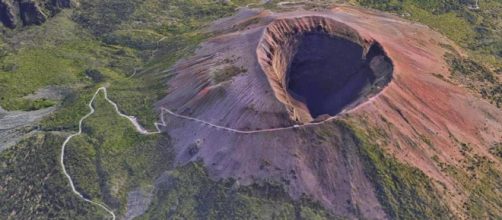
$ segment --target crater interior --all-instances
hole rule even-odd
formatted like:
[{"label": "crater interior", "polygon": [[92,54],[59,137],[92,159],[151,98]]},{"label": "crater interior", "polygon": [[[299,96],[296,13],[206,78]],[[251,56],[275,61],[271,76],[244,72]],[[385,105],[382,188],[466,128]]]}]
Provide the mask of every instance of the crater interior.
[{"label": "crater interior", "polygon": [[356,31],[344,24],[322,16],[304,17],[278,20],[268,26],[264,34],[257,51],[259,61],[278,100],[285,104],[293,120],[304,123],[320,118],[327,118],[319,116],[334,116],[342,111],[356,106],[382,90],[392,79],[393,68],[391,59],[386,55],[381,45],[375,41],[362,39]]}]

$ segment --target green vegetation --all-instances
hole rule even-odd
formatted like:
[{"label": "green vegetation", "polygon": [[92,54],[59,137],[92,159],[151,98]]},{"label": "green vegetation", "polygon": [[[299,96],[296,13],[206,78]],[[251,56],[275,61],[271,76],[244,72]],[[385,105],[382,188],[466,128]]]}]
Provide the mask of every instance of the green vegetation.
[{"label": "green vegetation", "polygon": [[23,99],[25,98],[21,99],[17,99],[11,100],[10,105],[6,105],[9,106],[14,105],[16,110],[30,111],[37,110],[50,107],[55,105],[56,101],[43,98],[34,100],[28,99]]},{"label": "green vegetation", "polygon": [[320,206],[305,199],[296,202],[292,201],[282,188],[271,183],[264,183],[260,185],[244,186],[240,186],[238,181],[231,179],[216,181],[210,179],[201,163],[191,163],[172,171],[165,173],[158,185],[158,189],[155,193],[155,197],[147,212],[138,219],[293,219],[300,217],[303,219],[334,219],[334,217],[326,213]]},{"label": "green vegetation", "polygon": [[[166,91],[165,83],[171,76],[167,70],[179,59],[191,54],[199,43],[212,34],[202,31],[212,20],[233,14],[237,6],[259,2],[259,0],[234,0],[229,3],[210,0],[83,0],[79,9],[64,10],[42,25],[13,30],[1,30],[0,37],[0,106],[8,110],[35,110],[58,105],[58,110],[40,123],[38,133],[0,154],[0,219],[15,219],[46,218],[53,219],[101,219],[109,215],[100,209],[81,200],[72,193],[59,165],[60,147],[65,136],[77,130],[78,120],[89,111],[87,103],[99,86],[108,86],[111,99],[117,102],[123,113],[137,116],[141,124],[151,129],[157,116],[153,108],[154,103],[164,96]],[[118,116],[100,94],[94,105],[97,111],[84,122],[84,133],[72,139],[67,148],[66,163],[69,172],[74,178],[77,189],[88,198],[103,202],[123,214],[126,203],[126,193],[135,187],[150,188],[155,178],[172,166],[172,151],[167,137],[159,135],[145,136],[138,134],[127,120]],[[317,204],[305,199],[293,202],[281,187],[270,183],[243,187],[235,180],[212,181],[200,163],[192,163],[166,173],[168,188],[162,187],[156,192],[153,203],[142,218],[196,218],[223,219],[246,218],[275,218],[334,219]],[[453,67],[458,76],[494,84],[479,93],[500,104],[500,86],[496,86],[484,71],[500,71],[501,43],[499,1],[485,0],[480,11],[472,11],[453,1],[378,1],[363,0],[361,4],[399,13],[409,13],[411,19],[426,23],[471,50],[474,60],[452,60]],[[353,129],[360,143],[358,151],[367,161],[368,174],[376,184],[379,198],[389,215],[396,218],[445,217],[449,212],[435,195],[429,179],[418,170],[402,164],[387,155],[377,146],[372,144],[373,136]],[[485,170],[477,180],[464,179],[467,174],[457,176],[467,184],[473,184],[471,197],[467,205],[475,217],[497,216],[492,207],[501,205],[496,199],[502,197],[496,189],[501,187],[500,174],[493,170]],[[69,87],[70,93],[60,101],[25,98],[40,89],[52,85]],[[246,70],[233,65],[214,74],[215,83],[225,81]],[[478,61],[488,62],[493,68],[479,68]],[[490,205],[487,201],[497,201]]]},{"label": "green vegetation", "polygon": [[[369,130],[363,131],[348,122],[342,121],[338,123],[354,134],[359,146],[358,151],[365,160],[366,172],[376,186],[379,199],[391,218],[404,219],[448,219],[452,218],[451,213],[445,204],[440,193],[436,187],[441,187],[440,183],[433,185],[433,181],[418,169],[403,164],[385,153],[374,141],[381,140],[387,140],[389,137],[379,130]],[[437,155],[432,158],[444,172],[456,180],[463,188],[465,193],[468,197],[462,208],[470,219],[495,219],[502,214],[500,208],[502,204],[502,192],[498,189],[502,188],[502,173],[493,167],[494,162],[486,157],[475,154],[469,144],[458,142],[458,147],[465,158],[461,161],[459,167],[439,162]],[[491,147],[491,152],[496,156],[499,148],[497,144]]]},{"label": "green vegetation", "polygon": [[463,58],[449,53],[445,55],[445,60],[449,63],[453,78],[459,81],[463,84],[468,86],[468,88],[478,92],[482,97],[488,100],[493,104],[500,108],[502,105],[502,83],[500,83],[497,77],[491,70],[469,58]]},{"label": "green vegetation", "polygon": [[[481,156],[473,152],[471,147],[464,143],[458,143],[460,149],[465,159],[462,160],[459,166],[455,166],[444,164],[440,164],[441,169],[450,175],[458,181],[463,187],[468,196],[467,201],[463,204],[463,208],[467,211],[470,219],[496,219],[502,215],[502,211],[500,209],[502,206],[502,192],[499,190],[502,186],[502,174],[500,171],[493,167],[494,162],[484,156]],[[496,147],[491,149],[496,149]]]},{"label": "green vegetation", "polygon": [[461,83],[480,94],[484,98],[488,100],[494,105],[500,108],[502,105],[502,85],[497,74],[502,74],[502,2],[494,0],[481,1],[479,4],[480,9],[472,9],[476,1],[431,0],[360,0],[359,3],[364,6],[378,9],[395,13],[409,19],[425,24],[438,31],[444,34],[458,44],[467,49],[470,58],[464,58],[457,54],[455,50],[450,50],[451,53],[445,55],[445,59],[450,65],[450,69],[452,73],[452,79]]},{"label": "green vegetation", "polygon": [[338,122],[346,132],[353,135],[352,137],[356,142],[358,148],[358,152],[364,162],[366,174],[375,185],[377,196],[387,214],[393,219],[447,219],[451,218],[451,213],[448,208],[442,201],[438,191],[433,185],[431,179],[418,169],[404,164],[384,152],[374,141],[383,138],[382,132],[372,131],[365,132],[345,122],[340,121]]},{"label": "green vegetation", "polygon": [[[466,202],[464,207],[468,210],[470,214],[470,218],[475,219],[487,218],[490,219],[495,219],[499,218],[502,214],[500,208],[502,205],[502,193],[499,191],[502,187],[502,176],[500,172],[492,168],[485,164],[483,172],[476,175],[480,176],[474,180],[476,181],[465,181],[464,185],[471,193],[468,202]],[[478,170],[479,173],[482,170]]]},{"label": "green vegetation", "polygon": [[[110,87],[110,98],[117,102],[122,110],[128,114],[137,116],[142,124],[153,129],[153,123],[158,119],[152,108],[153,104],[164,96],[166,91],[164,83],[170,76],[165,70],[181,58],[191,54],[202,40],[206,39],[210,35],[200,30],[206,25],[215,19],[230,15],[235,12],[237,5],[246,3],[247,1],[234,1],[228,4],[210,0],[177,0],[173,1],[161,0],[137,1],[102,1],[94,0],[85,2],[74,16],[75,20],[106,44],[121,48],[127,48],[136,52],[136,57],[142,60],[142,65],[133,66],[126,70],[120,70],[131,75],[136,72],[133,78],[113,80]],[[120,5],[123,9],[110,11],[108,5]],[[102,22],[109,19],[113,22]],[[133,69],[138,66],[143,68]]]},{"label": "green vegetation", "polygon": [[98,83],[103,82],[104,78],[103,74],[98,70],[94,69],[86,69],[84,72],[86,76],[90,78],[93,82]]},{"label": "green vegetation", "polygon": [[479,1],[480,10],[472,9],[475,3],[474,0],[461,1],[447,0],[358,0],[360,5],[394,13],[404,17],[427,25],[435,29],[444,34],[468,50],[475,61],[490,64],[496,69],[500,69],[502,65],[502,35],[499,30],[502,30],[502,1],[494,0]]},{"label": "green vegetation", "polygon": [[[102,210],[84,202],[71,192],[58,164],[59,152],[63,139],[60,135],[53,135],[53,131],[76,131],[79,119],[89,111],[87,103],[99,86],[108,86],[110,98],[117,102],[122,112],[139,117],[140,122],[151,129],[158,119],[152,105],[166,94],[165,82],[171,76],[165,71],[179,59],[192,53],[199,43],[210,35],[200,30],[211,21],[234,13],[237,3],[225,4],[209,0],[183,1],[131,1],[113,0],[109,1],[84,1],[81,8],[63,11],[42,25],[17,30],[5,30],[0,36],[0,106],[8,110],[35,110],[58,104],[59,109],[41,122],[39,134],[0,154],[1,162],[0,173],[4,178],[0,183],[0,204],[6,204],[1,207],[0,218],[26,219],[35,216],[46,218],[99,219],[109,216]],[[163,136],[144,136],[137,133],[127,120],[118,117],[101,95],[95,101],[96,113],[84,122],[84,133],[72,139],[67,147],[65,162],[78,190],[91,199],[104,202],[122,214],[125,209],[127,191],[137,187],[148,187],[159,174],[172,166],[171,148],[163,145],[170,142]],[[25,97],[43,88],[55,85],[66,86],[70,91],[60,103],[45,99],[31,100]]]},{"label": "green vegetation", "polygon": [[499,143],[490,148],[490,153],[491,153],[501,159],[502,159],[502,143]]},{"label": "green vegetation", "polygon": [[26,108],[26,100],[22,98],[27,95],[35,92],[37,88],[41,88],[50,85],[60,85],[79,82],[77,74],[78,70],[78,65],[73,58],[64,59],[64,51],[53,48],[41,48],[39,49],[25,49],[17,53],[6,56],[3,60],[3,67],[0,73],[0,103],[2,107],[8,110],[14,110]]},{"label": "green vegetation", "polygon": [[230,65],[220,70],[215,70],[212,74],[212,78],[213,84],[218,84],[229,80],[235,76],[241,73],[243,73],[247,71],[245,68],[241,67],[237,67],[233,65]]},{"label": "green vegetation", "polygon": [[[83,125],[83,134],[72,139],[68,144],[66,158],[68,171],[74,178],[75,185],[85,196],[94,200],[100,200],[112,207],[123,211],[126,203],[126,193],[133,188],[150,184],[161,172],[168,169],[171,163],[170,150],[156,142],[160,138],[156,135],[146,136],[138,133],[128,120],[117,115],[112,106],[104,98],[101,93],[95,101],[95,113],[86,120]],[[160,139],[165,143],[169,140]]]},{"label": "green vegetation", "polygon": [[[132,55],[119,52],[127,50],[119,47],[104,45],[94,39],[89,35],[81,31],[77,24],[68,21],[69,14],[63,13],[44,25],[31,28],[7,39],[10,42],[9,46],[12,51],[0,60],[0,106],[8,110],[29,110],[34,109],[24,97],[35,92],[39,89],[51,85],[63,85],[79,89],[83,86],[88,86],[94,82],[86,76],[85,71],[90,68],[110,68],[114,62],[137,63]],[[21,42],[30,42],[19,49],[14,48]],[[34,39],[32,42],[24,38]]]},{"label": "green vegetation", "polygon": [[16,146],[6,150],[0,154],[0,198],[0,215],[2,219],[31,219],[35,217],[42,219],[100,219],[107,214],[94,206],[84,202],[72,193],[69,184],[63,175],[59,165],[60,149],[60,145],[64,138],[61,134],[45,132],[47,133],[39,133],[23,141]]}]

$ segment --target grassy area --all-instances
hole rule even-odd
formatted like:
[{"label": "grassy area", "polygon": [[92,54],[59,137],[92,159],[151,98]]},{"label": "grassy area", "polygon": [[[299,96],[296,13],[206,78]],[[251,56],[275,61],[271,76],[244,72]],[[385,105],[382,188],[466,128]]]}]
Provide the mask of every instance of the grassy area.
[{"label": "grassy area", "polygon": [[445,164],[440,164],[442,170],[450,175],[454,178],[461,184],[468,196],[467,201],[463,204],[463,208],[467,213],[470,219],[496,219],[502,215],[502,210],[499,209],[502,207],[502,192],[499,190],[502,186],[502,173],[498,170],[493,168],[493,162],[483,156],[472,153],[471,149],[465,148],[465,144],[460,143],[458,147],[466,149],[462,151],[465,158],[458,167]]},{"label": "grassy area", "polygon": [[497,157],[502,160],[502,143],[498,143],[494,145],[495,146],[490,147],[490,153],[491,153]]},{"label": "grassy area", "polygon": [[219,181],[213,181],[209,178],[205,169],[201,163],[189,163],[189,164],[169,172],[156,192],[152,205],[144,215],[139,217],[139,219],[293,219],[297,218],[306,219],[336,219],[328,214],[318,205],[307,200],[303,200],[296,202],[292,201],[282,188],[271,183],[264,183],[260,185],[244,186],[239,186],[238,181],[231,179]]},{"label": "grassy area", "polygon": [[74,195],[71,191],[71,189],[63,175],[59,165],[60,145],[64,138],[62,135],[55,133],[40,133],[22,141],[16,146],[5,151],[0,154],[0,198],[0,217],[3,219],[32,219],[35,217],[41,219],[101,219],[107,214],[93,206],[84,202]]},{"label": "grassy area", "polygon": [[[108,215],[101,210],[83,202],[71,193],[58,165],[59,149],[65,135],[53,131],[76,131],[79,119],[89,111],[87,103],[99,86],[108,85],[110,98],[117,102],[122,112],[137,116],[142,124],[152,129],[157,117],[152,105],[165,95],[165,83],[171,76],[164,71],[182,57],[192,54],[199,43],[212,35],[201,31],[210,21],[233,14],[237,6],[259,2],[259,0],[234,0],[227,4],[211,0],[113,0],[107,1],[91,0],[82,2],[79,9],[63,11],[41,26],[2,31],[0,39],[0,106],[8,110],[33,110],[56,105],[59,109],[40,124],[41,132],[0,154],[0,218],[28,219],[34,216],[42,218],[100,219]],[[128,121],[118,117],[101,95],[95,102],[96,113],[84,123],[84,134],[73,139],[68,146],[66,160],[69,171],[75,179],[76,186],[86,197],[101,201],[123,213],[126,202],[126,193],[133,188],[150,186],[153,179],[172,165],[169,141],[165,136],[142,136],[135,132]],[[281,188],[270,183],[261,186],[239,187],[235,180],[211,181],[201,164],[194,163],[171,171],[169,175],[171,187],[160,189],[147,213],[140,218],[208,218],[212,219],[233,218],[278,218],[333,219],[317,205],[307,200],[292,202]],[[362,1],[363,5],[385,9],[398,13],[410,13],[410,18],[430,25],[471,50],[474,59],[489,63],[496,68],[500,61],[500,40],[498,16],[494,11],[500,7],[500,2],[488,0],[482,5],[485,11],[475,12],[430,1],[406,1],[386,1],[379,6],[373,1]],[[448,212],[435,196],[428,194],[434,190],[423,173],[404,165],[389,157],[369,141],[373,137],[356,130],[356,137],[361,141],[360,154],[367,159],[368,174],[379,189],[379,197],[391,217],[440,217]],[[475,210],[473,216],[494,216],[483,202],[497,195],[492,188],[497,186],[489,175],[479,181],[479,193],[473,193],[470,205]],[[26,96],[49,85],[65,85],[71,92],[60,102],[45,99],[29,100]],[[231,67],[215,74],[215,82],[222,82],[244,70]],[[263,196],[263,188],[276,193],[274,198]]]},{"label": "grassy area", "polygon": [[[57,105],[59,110],[42,121],[40,135],[48,138],[31,138],[0,154],[2,163],[0,169],[3,179],[0,185],[0,204],[8,204],[1,207],[0,218],[26,219],[35,216],[51,218],[100,219],[108,215],[95,207],[84,203],[71,193],[57,162],[62,139],[59,135],[51,135],[51,131],[76,131],[79,119],[89,111],[87,104],[98,86],[109,86],[109,95],[125,113],[137,116],[141,123],[152,129],[157,116],[153,110],[153,104],[165,95],[165,83],[170,75],[161,73],[181,57],[189,55],[208,34],[199,31],[202,27],[214,19],[232,14],[236,8],[236,4],[224,4],[213,1],[85,1],[80,9],[63,11],[42,25],[16,30],[7,30],[0,35],[0,106],[9,110],[31,110]],[[73,139],[68,145],[66,159],[68,169],[74,178],[77,187],[86,197],[105,202],[120,213],[125,210],[126,194],[131,188],[151,185],[154,178],[172,165],[168,139],[163,136],[143,136],[135,132],[128,121],[117,116],[109,104],[100,96],[95,103],[96,113],[84,123],[84,134]],[[29,100],[24,97],[50,85],[63,85],[71,90],[59,104],[49,100]],[[135,68],[138,72],[130,79]]]},{"label": "grassy area", "polygon": [[229,80],[235,76],[241,73],[243,73],[247,71],[246,69],[242,67],[238,67],[233,65],[229,65],[220,70],[215,70],[212,74],[212,78],[213,84],[218,84]]},{"label": "grassy area", "polygon": [[76,83],[83,79],[78,76],[78,65],[74,59],[64,59],[64,52],[54,47],[52,48],[26,49],[20,51],[16,54],[7,55],[3,60],[3,67],[0,73],[0,105],[7,110],[27,109],[30,105],[26,105],[27,100],[23,99],[24,96],[34,93],[39,88],[50,85],[62,85]]},{"label": "grassy area", "polygon": [[438,14],[433,14],[428,10],[420,7],[410,2],[406,2],[404,5],[405,10],[404,11],[410,14],[412,19],[428,25],[433,28],[440,31],[451,39],[457,42],[467,42],[475,38],[475,32],[467,21],[453,12],[449,12]]},{"label": "grassy area", "polygon": [[470,187],[471,193],[468,201],[464,206],[469,212],[470,218],[474,219],[489,218],[494,219],[499,218],[502,214],[500,208],[502,205],[502,193],[499,191],[502,187],[502,176],[500,172],[492,168],[485,168],[485,172],[478,175],[481,177],[476,179],[476,182],[470,181],[466,181],[465,184],[466,187]]},{"label": "grassy area", "polygon": [[[101,93],[95,101],[95,113],[84,122],[83,127],[84,134],[76,137],[69,142],[67,160],[68,171],[75,179],[76,186],[86,197],[96,200],[101,200],[113,208],[123,211],[126,203],[126,193],[133,188],[145,185],[151,184],[161,171],[168,169],[171,164],[170,150],[161,144],[158,144],[159,136],[155,135],[146,136],[138,133],[128,120],[117,115],[111,105],[106,101]],[[160,139],[164,142],[168,140]]]},{"label": "grassy area", "polygon": [[[436,184],[421,171],[416,168],[403,164],[385,153],[375,141],[388,139],[384,132],[377,130],[360,130],[354,125],[344,121],[339,124],[353,134],[359,146],[358,151],[365,162],[365,171],[377,189],[378,198],[391,218],[404,219],[448,219],[452,218],[451,213],[436,187],[440,185]],[[475,154],[469,144],[458,142],[457,146],[464,157],[459,166],[454,166],[440,162],[436,156],[432,158],[443,172],[457,181],[463,188],[465,193],[468,197],[462,207],[469,219],[492,219],[502,215],[500,208],[502,204],[502,192],[498,189],[502,188],[502,173],[493,167],[494,162],[486,157]],[[498,155],[499,144],[491,147],[493,155]]]},{"label": "grassy area", "polygon": [[469,58],[463,58],[453,54],[449,53],[444,56],[447,62],[450,66],[450,70],[452,73],[451,77],[456,80],[460,81],[462,84],[467,85],[468,88],[477,92],[484,98],[494,105],[498,107],[502,107],[502,84],[493,71],[480,64]]},{"label": "grassy area", "polygon": [[439,193],[432,183],[431,179],[418,169],[402,163],[385,153],[383,149],[378,145],[374,143],[375,140],[386,139],[381,132],[369,130],[370,131],[363,131],[346,122],[340,121],[337,123],[342,126],[346,133],[351,134],[351,138],[355,140],[358,148],[358,153],[364,162],[365,172],[376,188],[377,197],[390,218],[395,219],[448,219],[452,217],[448,208],[442,200]]},{"label": "grassy area", "polygon": [[[85,27],[99,39],[109,45],[128,48],[137,52],[137,57],[143,60],[143,64],[137,66],[135,77],[124,79],[116,78],[110,81],[110,97],[117,102],[121,109],[128,114],[137,116],[142,124],[153,130],[153,123],[158,119],[152,108],[153,104],[165,95],[166,90],[164,82],[171,76],[162,71],[167,69],[182,57],[192,54],[200,42],[210,36],[200,30],[211,21],[234,13],[237,5],[245,3],[249,1],[233,1],[229,4],[224,4],[216,1],[206,0],[174,1],[158,0],[149,1],[131,1],[127,3],[120,1],[110,1],[106,3],[99,1],[88,1],[74,17],[76,21]],[[127,9],[110,12],[106,9],[99,9],[102,4],[123,5]],[[135,66],[123,71],[129,74],[133,74]],[[113,22],[102,23],[109,17]]]},{"label": "grassy area", "polygon": [[[105,45],[98,41],[88,34],[83,33],[77,36],[80,31],[77,25],[68,20],[69,15],[65,13],[40,27],[37,26],[20,33],[15,37],[4,36],[9,44],[10,51],[0,61],[0,106],[8,110],[32,110],[48,106],[46,101],[41,100],[33,102],[24,98],[42,88],[51,85],[62,85],[71,87],[76,89],[93,84],[92,80],[85,74],[85,70],[91,68],[111,68],[121,71],[128,64],[138,63],[134,53],[123,47]],[[55,29],[60,29],[60,33],[54,33]],[[26,44],[17,48],[22,41]]]},{"label": "grassy area", "polygon": [[502,69],[502,36],[501,32],[502,28],[502,2],[494,0],[479,1],[480,10],[471,9],[468,7],[473,5],[474,1],[427,0],[359,0],[358,3],[363,6],[390,12],[403,16],[406,18],[425,24],[437,30],[467,49],[475,61],[488,64],[495,69]]},{"label": "grassy area", "polygon": [[473,5],[474,1],[427,0],[426,1],[414,0],[360,0],[359,3],[364,6],[378,9],[395,13],[404,17],[427,25],[445,35],[467,50],[469,57],[465,58],[459,56],[453,51],[445,56],[445,59],[450,66],[450,70],[452,73],[452,80],[462,84],[474,91],[494,105],[500,108],[502,105],[502,84],[499,79],[502,72],[502,15],[502,2],[494,0],[486,0],[479,3],[480,9],[477,10],[468,8]]}]

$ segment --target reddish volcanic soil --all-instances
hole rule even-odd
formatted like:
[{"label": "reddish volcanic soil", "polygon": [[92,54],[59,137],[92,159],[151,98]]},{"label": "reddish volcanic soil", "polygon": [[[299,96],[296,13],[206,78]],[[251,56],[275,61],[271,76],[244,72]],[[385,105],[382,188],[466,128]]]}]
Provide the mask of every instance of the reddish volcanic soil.
[{"label": "reddish volcanic soil", "polygon": [[[338,215],[353,218],[357,217],[351,210],[357,207],[364,218],[385,218],[386,214],[378,201],[374,187],[364,172],[363,163],[355,151],[352,138],[335,121],[342,120],[355,125],[363,131],[380,130],[389,138],[372,140],[402,162],[418,168],[437,183],[445,187],[441,192],[448,198],[449,208],[458,216],[462,216],[462,204],[466,197],[459,184],[441,170],[431,158],[455,166],[463,157],[458,143],[466,143],[478,154],[494,161],[494,167],[502,167],[488,152],[489,146],[502,141],[502,111],[463,88],[434,75],[441,74],[446,80],[450,74],[443,56],[451,42],[428,27],[385,14],[349,7],[338,7],[322,12],[290,12],[277,14],[265,11],[242,11],[236,16],[221,20],[210,28],[217,35],[201,45],[194,56],[181,61],[169,72],[173,76],[168,85],[168,94],[157,106],[218,125],[241,130],[256,130],[304,124],[329,118],[325,114],[336,116],[323,123],[278,131],[244,134],[213,128],[203,124],[165,114],[166,121],[170,126],[163,128],[169,135],[176,150],[178,165],[201,159],[214,179],[234,177],[243,185],[266,180],[282,183],[294,199],[306,194]],[[326,65],[322,60],[331,60]],[[325,52],[317,53],[323,47]],[[327,129],[331,135],[325,135]]]}]

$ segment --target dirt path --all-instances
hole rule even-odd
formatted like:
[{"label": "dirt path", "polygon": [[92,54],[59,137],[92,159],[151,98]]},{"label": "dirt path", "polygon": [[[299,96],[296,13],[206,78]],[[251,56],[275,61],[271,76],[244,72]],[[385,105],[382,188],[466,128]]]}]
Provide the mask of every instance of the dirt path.
[{"label": "dirt path", "polygon": [[80,197],[83,200],[87,202],[98,206],[104,210],[112,215],[112,219],[115,220],[116,217],[113,211],[110,209],[104,204],[90,200],[84,197],[81,193],[76,190],[75,186],[71,177],[68,173],[64,164],[64,155],[66,146],[71,139],[76,136],[80,135],[82,132],[82,124],[85,119],[92,115],[95,111],[95,110],[92,105],[96,97],[99,93],[101,90],[105,91],[105,95],[106,93],[106,89],[102,89],[104,87],[102,87],[97,90],[94,94],[88,105],[90,112],[84,116],[79,120],[78,132],[67,137],[63,143],[61,148],[61,152],[60,163],[64,174],[67,178],[72,189],[73,193]]},{"label": "dirt path", "polygon": [[[175,117],[200,123],[219,130],[241,134],[252,134],[278,131],[303,128],[304,127],[320,125],[333,120],[346,111],[344,111],[323,121],[317,122],[313,122],[297,125],[265,129],[251,130],[241,130],[214,124],[210,122],[189,116],[179,114],[167,108],[161,108],[160,122],[154,123],[155,129],[154,131],[149,131],[140,125],[136,117],[123,114],[116,103],[109,99],[106,87],[99,87],[96,91],[87,105],[90,111],[79,120],[78,127],[78,132],[71,135],[66,138],[61,147],[61,152],[60,163],[64,174],[67,178],[73,192],[75,194],[85,201],[100,207],[111,215],[113,220],[115,220],[116,216],[112,209],[106,206],[106,204],[90,200],[84,197],[80,192],[76,190],[74,183],[67,171],[64,162],[65,149],[70,140],[74,137],[82,134],[82,123],[96,111],[92,105],[99,93],[103,92],[105,100],[113,106],[118,115],[129,120],[134,127],[136,131],[144,135],[151,135],[158,134],[162,132],[160,128],[167,126],[164,117],[165,113],[169,114]],[[376,98],[373,97],[369,99]]]},{"label": "dirt path", "polygon": [[217,125],[200,119],[178,114],[166,108],[161,108],[161,122],[154,123],[156,130],[154,131],[149,131],[140,125],[136,117],[123,114],[119,109],[117,104],[108,98],[107,88],[103,87],[99,87],[95,92],[88,104],[90,111],[79,120],[78,128],[78,132],[71,135],[66,138],[61,147],[61,153],[60,162],[63,172],[67,179],[73,192],[83,200],[87,202],[98,206],[110,214],[113,220],[115,220],[116,216],[114,212],[104,204],[99,202],[93,201],[84,197],[79,191],[77,191],[72,178],[68,173],[65,166],[64,161],[65,150],[67,145],[72,138],[81,134],[82,134],[82,123],[96,111],[92,105],[99,93],[103,92],[105,100],[113,106],[118,115],[127,119],[132,123],[136,130],[138,132],[145,135],[161,134],[160,126],[166,126],[164,118],[164,113],[167,113],[179,118],[194,121],[218,129],[230,132],[244,134],[250,134],[266,132],[270,132],[291,129],[324,123],[325,121],[316,123],[312,123],[300,125],[267,129],[255,130],[240,130]]}]

